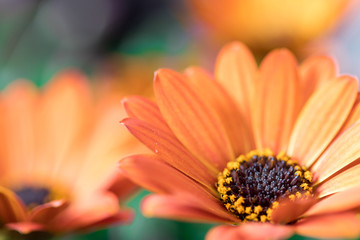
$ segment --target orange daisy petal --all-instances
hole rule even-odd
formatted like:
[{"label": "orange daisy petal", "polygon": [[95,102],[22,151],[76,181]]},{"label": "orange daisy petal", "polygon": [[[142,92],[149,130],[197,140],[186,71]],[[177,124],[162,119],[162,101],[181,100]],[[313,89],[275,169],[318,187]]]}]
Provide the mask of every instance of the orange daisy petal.
[{"label": "orange daisy petal", "polygon": [[[216,215],[228,218],[231,218],[230,215],[217,198],[212,194],[212,190],[205,189],[199,184],[165,163],[155,156],[151,155],[134,155],[121,160],[120,165],[121,169],[127,177],[139,185],[153,192],[164,194],[169,194],[185,197],[190,200],[191,198],[193,203],[194,202]],[[161,176],[161,178],[154,178],[154,176]]]},{"label": "orange daisy petal", "polygon": [[41,224],[30,222],[17,222],[15,223],[10,223],[6,224],[6,226],[9,230],[10,229],[17,231],[22,234],[27,234],[34,231],[40,231],[45,230],[45,226]]},{"label": "orange daisy petal", "polygon": [[137,191],[140,188],[136,185],[130,180],[117,171],[113,181],[107,189],[111,192],[112,192],[117,196],[120,201],[127,199]]},{"label": "orange daisy petal", "polygon": [[[254,145],[251,139],[249,129],[246,122],[243,120],[245,116],[240,113],[235,103],[220,85],[211,78],[209,74],[202,69],[197,67],[186,68],[185,74],[189,79],[196,90],[197,94],[201,95],[205,99],[205,102],[211,106],[217,111],[217,115],[221,118],[222,123],[230,140],[236,156],[249,151],[253,149]],[[205,84],[208,88],[204,88]]]},{"label": "orange daisy petal", "polygon": [[295,58],[288,50],[282,49],[273,51],[265,57],[260,68],[260,80],[256,89],[256,97],[254,97],[253,121],[254,134],[258,149],[269,148],[276,153],[286,150],[290,135],[299,109],[300,97],[297,93],[299,82],[299,78],[297,74],[297,63]]},{"label": "orange daisy petal", "polygon": [[[39,119],[38,128],[39,140],[37,164],[40,171],[48,172],[50,168],[55,174],[62,166],[67,164],[66,161],[73,161],[66,155],[74,148],[78,147],[80,142],[79,137],[88,126],[90,102],[90,91],[85,78],[80,72],[69,70],[57,74],[54,78],[46,87],[42,100],[42,104],[38,115]],[[61,128],[59,125],[61,122]]]},{"label": "orange daisy petal", "polygon": [[[200,190],[201,186],[192,180],[181,173],[171,166],[164,162],[159,158],[155,155],[133,155],[125,158],[119,161],[119,166],[124,175],[133,181],[137,184],[145,188],[157,193],[170,194],[182,193],[193,188]],[[153,176],[162,176],[160,177],[169,180],[165,181],[159,178],[153,178]]]},{"label": "orange daisy petal", "polygon": [[227,240],[238,240],[239,238],[237,231],[237,226],[220,225],[211,229],[206,235],[205,240],[220,240],[218,239]]},{"label": "orange daisy petal", "polygon": [[356,166],[350,168],[331,178],[323,183],[318,187],[319,197],[323,197],[337,192],[343,191],[350,188],[358,186],[360,183],[360,165],[356,165]]},{"label": "orange daisy petal", "polygon": [[[216,179],[216,175],[217,173],[215,169],[209,169],[202,164],[193,157],[177,139],[171,132],[167,132],[157,128],[149,123],[136,119],[129,118],[123,120],[122,123],[128,128],[130,132],[165,161],[180,171],[192,178],[207,186],[212,186]],[[209,174],[210,170],[212,170],[214,174]]]},{"label": "orange daisy petal", "polygon": [[61,200],[55,200],[42,205],[38,206],[32,210],[30,217],[29,216],[30,221],[40,223],[45,223],[60,213],[66,208],[67,208],[69,204],[67,201]]},{"label": "orange daisy petal", "polygon": [[246,223],[239,226],[219,226],[211,230],[206,236],[206,240],[215,240],[219,239],[226,240],[236,240],[240,239],[245,240],[255,240],[278,239],[284,239],[289,237],[294,233],[291,226],[278,225],[267,223]]},{"label": "orange daisy petal", "polygon": [[297,219],[303,214],[312,206],[319,200],[316,198],[302,198],[294,200],[290,200],[289,198],[285,198],[279,201],[279,207],[278,207],[273,211],[271,215],[271,219],[274,223],[278,223],[285,224],[291,222],[292,222]]},{"label": "orange daisy petal", "polygon": [[346,119],[352,107],[356,97],[358,85],[356,79],[347,76],[343,76],[325,85],[313,94],[304,107],[298,118],[291,137],[288,152],[289,155],[298,160],[304,165],[308,167],[311,166],[328,145],[334,138]]},{"label": "orange daisy petal", "polygon": [[359,236],[360,232],[360,220],[356,213],[349,212],[343,213],[317,216],[307,218],[295,224],[294,228],[297,233],[306,236],[318,238],[354,238]]},{"label": "orange daisy petal", "polygon": [[312,168],[318,179],[319,184],[320,183],[338,171],[354,161],[360,157],[360,141],[359,143],[360,135],[360,122],[357,122],[349,128],[332,143],[326,151],[322,155]]},{"label": "orange daisy petal", "polygon": [[131,210],[121,210],[115,214],[104,218],[96,222],[91,223],[88,225],[81,227],[85,230],[86,229],[98,229],[105,228],[109,226],[113,226],[125,224],[129,224],[132,220],[134,217],[134,212]]},{"label": "orange daisy petal", "polygon": [[21,221],[25,221],[27,217],[26,216],[26,211],[24,207],[20,202],[15,194],[11,191],[4,187],[0,186],[0,221],[5,223],[12,222]]},{"label": "orange daisy petal", "polygon": [[82,199],[77,199],[64,211],[52,220],[49,224],[54,231],[59,231],[61,232],[84,228],[94,223],[115,215],[119,213],[119,209],[118,200],[115,195],[109,192],[96,192],[91,195],[87,196],[82,196]]},{"label": "orange daisy petal", "polygon": [[322,200],[316,204],[311,208],[304,214],[306,216],[315,215],[345,211],[353,209],[360,207],[360,190],[359,181],[357,185],[357,186],[353,188],[345,190],[332,195]]},{"label": "orange daisy petal", "polygon": [[141,210],[143,214],[147,217],[152,217],[169,218],[183,221],[200,222],[212,222],[210,223],[219,222],[226,222],[231,223],[234,221],[229,214],[227,215],[229,218],[219,216],[212,213],[208,211],[200,205],[188,200],[185,198],[180,198],[173,196],[165,195],[149,195],[142,200],[141,206]]},{"label": "orange daisy petal", "polygon": [[257,70],[257,64],[252,54],[246,46],[239,42],[233,42],[223,47],[218,56],[215,68],[215,77],[225,88],[238,105],[242,114],[246,120],[249,126],[251,121],[249,113],[251,111],[251,100],[253,96]]},{"label": "orange daisy petal", "polygon": [[[177,137],[184,145],[188,149],[198,158],[211,163],[219,170],[223,168],[227,162],[234,158],[234,153],[224,127],[218,114],[221,110],[215,109],[220,106],[211,106],[207,100],[206,96],[202,96],[196,93],[191,83],[185,76],[168,69],[161,69],[157,71],[154,81],[154,89],[156,98],[160,109],[169,126]],[[210,80],[203,88],[213,89]]]},{"label": "orange daisy petal", "polygon": [[337,70],[334,61],[330,57],[324,56],[314,56],[308,58],[300,65],[299,70],[301,82],[303,99],[303,104],[307,103],[306,102],[315,91],[325,83],[332,80],[336,77]]},{"label": "orange daisy petal", "polygon": [[355,103],[346,121],[343,125],[341,130],[340,133],[344,132],[346,129],[359,120],[360,120],[360,93],[358,93]]},{"label": "orange daisy petal", "polygon": [[134,118],[140,119],[141,120],[150,122],[158,128],[166,130],[169,130],[169,128],[164,120],[158,107],[153,101],[144,97],[138,96],[131,96],[133,97],[128,97],[123,99],[122,102],[127,113],[129,117]]},{"label": "orange daisy petal", "polygon": [[[32,83],[20,80],[12,83],[5,89],[2,97],[3,111],[1,116],[2,120],[2,125],[1,134],[4,139],[1,139],[2,151],[3,149],[2,163],[3,172],[2,177],[6,176],[4,180],[16,179],[20,182],[25,181],[24,178],[31,174],[33,167],[32,163],[34,159],[35,134],[34,130],[35,120],[35,111],[38,98],[37,97],[36,89]],[[9,171],[6,169],[17,169],[17,171]],[[22,116],[18,116],[20,112]]]}]

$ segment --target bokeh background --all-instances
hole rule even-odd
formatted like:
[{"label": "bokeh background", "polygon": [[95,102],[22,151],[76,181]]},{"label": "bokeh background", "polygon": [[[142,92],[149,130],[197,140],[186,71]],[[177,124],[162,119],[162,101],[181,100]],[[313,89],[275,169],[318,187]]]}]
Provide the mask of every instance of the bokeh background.
[{"label": "bokeh background", "polygon": [[[181,72],[188,65],[203,65],[211,71],[214,63],[217,52],[226,38],[220,39],[209,33],[209,25],[204,23],[188,0],[171,0],[0,0],[0,90],[10,82],[20,78],[29,79],[41,87],[58,71],[65,68],[78,68],[85,72],[93,82],[108,81],[115,85],[128,86],[130,94],[142,94],[152,91],[146,88],[151,84],[154,70],[161,67],[171,68]],[[332,23],[310,39],[299,44],[293,44],[281,38],[275,45],[286,45],[296,53],[299,60],[310,54],[328,54],[337,59],[340,72],[360,76],[360,5],[358,0],[344,2],[344,9],[335,17],[328,19]],[[99,239],[159,240],[161,239],[180,240],[203,239],[206,233],[213,225],[188,223],[159,219],[148,219],[143,217],[139,209],[140,199],[149,193],[141,191],[127,203],[136,211],[135,221],[130,226],[115,226],[89,233],[81,233],[71,234],[57,238],[70,240]],[[254,42],[251,46],[259,61],[272,46],[265,46]],[[214,17],[220,19],[227,14],[226,9],[219,9]],[[256,16],[248,21],[257,21],[257,12],[248,12],[249,16]],[[291,239],[304,239],[298,235]],[[298,14],[302,13],[302,9],[298,9]],[[315,24],[317,15],[312,20]],[[283,18],[284,24],[288,20]]]}]

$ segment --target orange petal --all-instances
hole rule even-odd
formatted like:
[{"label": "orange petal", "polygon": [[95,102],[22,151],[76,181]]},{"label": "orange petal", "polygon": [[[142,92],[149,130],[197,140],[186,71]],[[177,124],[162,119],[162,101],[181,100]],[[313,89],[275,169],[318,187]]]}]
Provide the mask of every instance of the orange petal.
[{"label": "orange petal", "polygon": [[120,201],[123,201],[129,199],[129,197],[139,190],[139,186],[138,186],[129,179],[124,176],[123,174],[119,173],[115,174],[117,175],[111,183],[109,187],[108,188],[104,188],[112,192],[117,196]]},{"label": "orange petal", "polygon": [[319,197],[323,197],[337,192],[343,191],[350,188],[358,186],[360,183],[360,165],[356,165],[356,166],[350,168],[346,170],[324,182],[319,186],[317,190],[319,193]]},{"label": "orange petal", "polygon": [[0,187],[0,221],[4,223],[25,221],[27,217],[25,208],[14,193],[8,189],[1,186]]},{"label": "orange petal", "polygon": [[360,207],[360,190],[359,181],[357,185],[358,186],[337,193],[322,200],[316,204],[311,208],[304,214],[305,216],[332,213],[351,210]]},{"label": "orange petal", "polygon": [[205,240],[220,240],[218,239],[227,240],[238,240],[239,238],[237,232],[237,226],[221,225],[211,229],[206,235]]},{"label": "orange petal", "polygon": [[161,129],[168,130],[169,130],[169,128],[164,120],[158,107],[153,101],[144,97],[138,96],[131,96],[133,97],[128,97],[123,99],[122,102],[127,113],[129,117],[138,119],[149,122],[154,125]]},{"label": "orange petal", "polygon": [[355,103],[346,121],[343,125],[341,130],[340,133],[344,132],[346,129],[359,120],[360,120],[360,93],[358,93],[357,96]]},{"label": "orange petal", "polygon": [[285,224],[291,222],[292,222],[297,219],[304,213],[313,205],[319,200],[316,198],[303,198],[297,199],[294,201],[289,199],[289,198],[285,198],[279,201],[279,206],[272,212],[271,219],[274,223],[278,223]]},{"label": "orange petal", "polygon": [[[206,103],[213,107],[217,112],[216,114],[220,117],[223,125],[230,140],[236,156],[248,152],[254,148],[254,146],[248,126],[249,123],[244,121],[246,117],[250,118],[250,112],[246,112],[245,114],[241,114],[238,110],[238,108],[235,103],[222,87],[222,86],[213,80],[205,70],[195,67],[185,69],[185,74],[189,79],[193,87],[196,91],[198,95],[202,96]],[[204,88],[205,84],[208,88]]]},{"label": "orange petal", "polygon": [[9,230],[10,229],[17,231],[22,234],[28,234],[31,232],[36,231],[40,231],[45,230],[45,226],[41,224],[30,222],[18,222],[14,223],[10,223],[6,224],[6,226]]},{"label": "orange petal", "polygon": [[308,101],[300,114],[293,131],[289,146],[288,154],[299,161],[304,165],[308,167],[314,162],[334,138],[349,114],[355,100],[357,92],[357,80],[351,77],[343,76],[325,85],[314,93]]},{"label": "orange petal", "polygon": [[93,229],[91,230],[96,230],[104,228],[111,226],[123,224],[130,224],[131,222],[134,218],[134,212],[131,210],[121,210],[121,211],[113,215],[106,217],[105,218],[98,221],[82,227],[82,229],[86,230]]},{"label": "orange petal", "polygon": [[238,41],[225,45],[220,52],[216,62],[215,71],[215,78],[224,86],[227,91],[236,102],[247,124],[250,125],[250,112],[252,111],[251,102],[253,98],[255,82],[257,79],[257,64],[252,54],[246,46]]},{"label": "orange petal", "polygon": [[245,240],[255,240],[278,239],[285,239],[291,236],[293,233],[291,226],[279,225],[272,224],[268,223],[247,223],[237,226],[219,226],[210,230],[210,231],[206,236],[206,240],[216,240],[220,239],[225,240],[236,240],[240,239]]},{"label": "orange petal", "polygon": [[[198,158],[212,163],[219,170],[223,168],[227,162],[234,159],[234,153],[229,139],[226,134],[221,118],[218,114],[220,110],[217,109],[218,105],[212,106],[207,102],[207,98],[198,94],[188,79],[183,75],[167,69],[159,69],[155,75],[154,86],[155,95],[160,109],[169,126],[177,137],[184,145],[188,149]],[[203,88],[212,90],[212,83],[208,82]]]},{"label": "orange petal", "polygon": [[190,199],[200,205],[212,212],[216,215],[228,217],[229,214],[218,198],[215,189],[206,189],[201,185],[186,176],[162,161],[154,155],[136,155],[125,158],[120,161],[120,168],[126,176],[139,185],[153,192],[164,194],[172,194],[179,198],[187,197],[189,200],[189,204],[191,204]]},{"label": "orange petal", "polygon": [[302,93],[303,97],[303,104],[305,104],[312,94],[325,83],[332,80],[336,77],[336,66],[334,62],[330,57],[326,56],[314,56],[308,58],[300,65],[299,70],[301,78]]},{"label": "orange petal", "polygon": [[40,107],[38,129],[37,130],[39,142],[37,162],[39,171],[46,172],[52,169],[54,177],[61,167],[68,164],[66,161],[71,161],[71,164],[74,164],[73,159],[68,157],[68,153],[74,148],[78,147],[80,142],[79,139],[87,128],[90,120],[90,114],[89,110],[91,102],[91,96],[89,87],[84,76],[80,73],[74,70],[69,70],[57,74],[50,83],[46,86]]},{"label": "orange petal", "polygon": [[314,165],[312,169],[316,174],[319,183],[320,183],[338,171],[354,161],[360,157],[360,122],[357,122],[349,128],[332,143],[329,147]]},{"label": "orange petal", "polygon": [[286,150],[291,132],[298,113],[300,97],[297,92],[299,88],[299,78],[297,74],[297,63],[295,58],[288,50],[283,49],[273,51],[265,57],[260,68],[260,80],[258,84],[254,98],[254,114],[252,119],[257,148],[269,148],[276,153]]},{"label": "orange petal", "polygon": [[212,165],[205,166],[194,158],[176,138],[171,132],[167,132],[147,123],[137,119],[133,119],[129,118],[122,121],[123,124],[128,128],[130,132],[165,161],[175,168],[194,179],[207,186],[212,186],[216,179],[216,175],[218,172],[213,168],[209,169]]},{"label": "orange petal", "polygon": [[[32,174],[35,156],[34,150],[35,148],[35,130],[34,132],[36,107],[38,103],[38,95],[35,86],[29,81],[18,80],[12,83],[3,91],[3,95],[1,101],[3,107],[1,117],[1,124],[0,129],[3,139],[0,139],[2,147],[0,147],[2,149],[1,154],[2,176],[5,179],[11,181],[13,178],[22,183],[28,176]],[[13,181],[12,184],[16,184]],[[16,171],[11,170],[16,169]]]},{"label": "orange petal", "polygon": [[228,218],[219,216],[212,213],[205,208],[198,204],[194,204],[193,202],[189,201],[185,198],[181,198],[172,196],[150,195],[143,199],[141,206],[142,213],[147,217],[155,217],[166,218],[184,221],[199,222],[232,222],[236,219],[232,219],[231,215],[228,213]]},{"label": "orange petal", "polygon": [[43,224],[45,224],[57,215],[63,211],[64,211],[64,209],[68,207],[69,203],[67,201],[63,200],[55,200],[42,205],[38,206],[32,210],[29,218],[31,222],[35,222]]},{"label": "orange petal", "polygon": [[294,227],[296,232],[301,235],[318,238],[355,238],[359,236],[360,232],[360,220],[356,213],[349,212],[343,213],[327,215],[323,215],[315,217],[310,217],[298,222]]},{"label": "orange petal", "polygon": [[92,224],[103,220],[109,217],[116,215],[120,211],[118,203],[118,200],[115,195],[109,192],[102,192],[98,191],[100,192],[95,192],[91,195],[83,196],[74,200],[70,206],[64,211],[49,222],[49,227],[55,231],[63,232],[76,230],[77,229],[81,229]]},{"label": "orange petal", "polygon": [[[86,127],[86,132],[79,142],[82,146],[75,146],[74,150],[78,154],[74,154],[74,151],[70,153],[67,166],[63,166],[57,177],[61,179],[68,180],[67,182],[74,192],[85,192],[93,191],[97,189],[107,189],[114,186],[117,176],[118,170],[116,166],[120,156],[124,156],[131,153],[149,151],[123,126],[118,121],[126,116],[125,110],[121,104],[121,97],[118,95],[109,93],[109,94],[96,101],[96,105],[92,107],[91,125]],[[121,187],[126,191],[131,190],[131,185],[123,186],[119,185],[117,193],[122,194]]]},{"label": "orange petal", "polygon": [[124,175],[139,185],[153,192],[167,194],[194,195],[193,192],[196,191],[202,197],[207,198],[213,201],[217,202],[217,199],[211,195],[212,191],[211,189],[206,190],[199,184],[163,161],[154,155],[134,155],[122,159],[119,163],[119,166]]}]

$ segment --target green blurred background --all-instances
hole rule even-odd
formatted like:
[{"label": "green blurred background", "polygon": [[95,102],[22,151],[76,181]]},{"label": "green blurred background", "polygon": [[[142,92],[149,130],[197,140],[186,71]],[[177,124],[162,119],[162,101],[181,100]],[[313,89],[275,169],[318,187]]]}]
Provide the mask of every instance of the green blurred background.
[{"label": "green blurred background", "polygon": [[[64,68],[73,67],[79,68],[91,76],[111,74],[113,70],[120,73],[119,81],[123,81],[121,73],[127,71],[130,66],[144,72],[144,82],[152,82],[152,71],[160,67],[169,67],[179,71],[183,70],[187,65],[201,64],[211,70],[218,49],[206,49],[208,43],[196,40],[202,30],[188,21],[185,5],[181,0],[51,0],[0,0],[0,89],[4,88],[9,82],[19,78],[25,78],[34,81],[38,86],[42,86],[58,71]],[[127,203],[136,211],[136,219],[130,226],[114,226],[97,232],[68,235],[57,238],[66,240],[101,239],[158,240],[162,239],[177,240],[193,240],[204,239],[205,234],[214,225],[206,224],[196,224],[158,219],[147,219],[142,216],[139,210],[139,204],[142,198],[149,193],[142,191]],[[329,54],[337,58],[342,72],[360,76],[360,17],[356,15],[348,15],[336,30],[325,37],[332,46],[326,50]],[[295,235],[292,239],[306,239]],[[152,69],[149,73],[148,67]],[[89,77],[94,81],[94,77]]]}]

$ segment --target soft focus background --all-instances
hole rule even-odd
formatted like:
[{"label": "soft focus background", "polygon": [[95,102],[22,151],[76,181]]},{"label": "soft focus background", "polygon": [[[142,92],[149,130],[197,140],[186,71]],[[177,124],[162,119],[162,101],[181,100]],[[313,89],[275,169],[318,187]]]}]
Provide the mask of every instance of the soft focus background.
[{"label": "soft focus background", "polygon": [[[205,0],[145,0],[0,0],[0,89],[15,79],[24,78],[32,80],[39,86],[44,85],[57,71],[68,67],[81,69],[90,76],[91,81],[106,81],[124,87],[132,94],[151,93],[151,89],[145,89],[152,81],[153,73],[157,68],[166,67],[181,71],[188,65],[203,65],[211,71],[216,54],[223,42],[228,41],[230,37],[218,32],[214,35],[211,23],[204,21],[203,15],[206,8],[198,9],[194,7],[195,1],[204,4]],[[359,0],[344,1],[340,12],[332,15],[324,20],[328,25],[303,41],[294,43],[291,33],[285,36],[276,36],[271,40],[271,44],[267,45],[266,35],[261,35],[262,28],[267,29],[294,28],[274,22],[263,23],[259,29],[252,27],[263,41],[259,41],[244,37],[251,34],[242,30],[247,28],[239,23],[243,28],[239,30],[243,36],[229,35],[247,42],[252,48],[259,60],[271,48],[285,45],[293,50],[300,60],[309,54],[318,53],[326,53],[336,58],[339,66],[340,72],[360,76],[360,7]],[[211,224],[194,224],[158,219],[147,219],[142,216],[139,210],[140,199],[148,193],[143,190],[127,204],[136,210],[136,217],[134,223],[128,226],[116,226],[90,233],[68,235],[58,239],[78,240],[83,239],[111,239],[152,240],[169,239],[180,240],[203,239]],[[245,10],[249,17],[247,20],[257,26],[262,22],[255,9]],[[220,23],[227,16],[229,7],[216,8],[214,16]],[[301,26],[307,29],[319,21],[317,14],[307,14],[309,25]],[[282,23],[289,22],[285,15],[278,21]],[[297,14],[303,14],[301,9],[296,9]],[[305,239],[296,235],[293,239]],[[279,6],[273,5],[275,9],[281,10]]]}]

